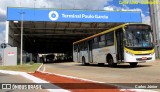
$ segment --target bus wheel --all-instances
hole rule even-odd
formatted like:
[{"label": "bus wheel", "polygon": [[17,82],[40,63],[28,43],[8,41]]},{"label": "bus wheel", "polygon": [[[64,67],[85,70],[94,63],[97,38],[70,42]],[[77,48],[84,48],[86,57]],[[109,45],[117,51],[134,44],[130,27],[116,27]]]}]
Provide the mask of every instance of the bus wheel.
[{"label": "bus wheel", "polygon": [[130,63],[131,68],[132,67],[136,67],[138,63],[136,62],[132,62],[134,63]]},{"label": "bus wheel", "polygon": [[86,65],[85,66],[90,64],[88,63],[86,63],[85,59],[86,58],[82,57],[82,65]]},{"label": "bus wheel", "polygon": [[118,64],[113,62],[113,59],[110,55],[108,58],[107,56],[107,61],[109,66],[112,67],[118,66],[116,65]]}]

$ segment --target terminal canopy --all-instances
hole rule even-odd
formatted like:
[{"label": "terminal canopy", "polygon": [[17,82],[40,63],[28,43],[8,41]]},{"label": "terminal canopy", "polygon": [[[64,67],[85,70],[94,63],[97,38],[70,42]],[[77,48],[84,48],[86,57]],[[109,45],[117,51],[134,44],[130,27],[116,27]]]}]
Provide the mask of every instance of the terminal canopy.
[{"label": "terminal canopy", "polygon": [[[23,33],[24,39],[24,49],[28,52],[42,53],[63,52],[63,53],[72,52],[72,44],[73,42],[81,39],[94,34],[101,32],[105,30],[119,25],[124,23],[135,22],[141,22],[141,16],[140,12],[128,12],[112,11],[114,12],[108,11],[100,11],[80,10],[66,10],[48,9],[44,9],[24,8],[8,8],[7,15],[7,19],[9,22],[9,33],[8,38],[9,38],[8,42],[11,46],[15,46],[20,47],[20,37],[21,23],[23,20],[23,27],[24,35]],[[18,21],[18,23],[16,22],[14,21]]]}]

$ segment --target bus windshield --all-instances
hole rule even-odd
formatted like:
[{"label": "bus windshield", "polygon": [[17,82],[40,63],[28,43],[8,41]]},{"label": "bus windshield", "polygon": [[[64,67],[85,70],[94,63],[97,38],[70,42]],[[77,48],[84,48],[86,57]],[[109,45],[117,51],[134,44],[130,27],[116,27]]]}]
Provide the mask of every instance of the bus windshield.
[{"label": "bus windshield", "polygon": [[138,30],[134,29],[136,30],[126,30],[126,46],[129,47],[153,47],[152,40],[152,36],[151,31],[147,30]]}]

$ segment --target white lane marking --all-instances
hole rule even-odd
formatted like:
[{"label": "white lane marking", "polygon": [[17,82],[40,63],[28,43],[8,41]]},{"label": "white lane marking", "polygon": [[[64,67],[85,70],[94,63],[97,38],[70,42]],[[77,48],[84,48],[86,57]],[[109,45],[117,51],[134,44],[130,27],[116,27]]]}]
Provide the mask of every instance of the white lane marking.
[{"label": "white lane marking", "polygon": [[[41,71],[45,72],[45,66],[42,62],[41,66],[37,69],[37,71]],[[40,69],[43,67],[43,70]]]},{"label": "white lane marking", "polygon": [[[24,72],[10,71],[4,70],[0,70],[0,73],[8,74],[15,75],[20,75],[30,80],[31,80],[36,83],[50,83],[46,81],[31,75]],[[63,89],[55,85],[51,84],[50,87],[52,88],[56,88],[54,89],[45,89],[48,90],[50,92],[70,92],[70,91]],[[44,88],[48,88],[46,86],[48,85],[44,86],[46,85],[43,85]]]},{"label": "white lane marking", "polygon": [[44,64],[43,72],[45,72],[46,69],[45,66]]},{"label": "white lane marking", "polygon": [[38,71],[40,71],[41,67],[42,69],[43,64],[44,63],[42,63],[37,70]]}]

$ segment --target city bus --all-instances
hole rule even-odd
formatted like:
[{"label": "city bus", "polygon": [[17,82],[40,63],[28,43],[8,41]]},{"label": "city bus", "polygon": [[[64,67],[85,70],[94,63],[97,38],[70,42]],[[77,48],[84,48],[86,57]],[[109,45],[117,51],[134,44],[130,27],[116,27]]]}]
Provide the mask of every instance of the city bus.
[{"label": "city bus", "polygon": [[103,65],[107,62],[110,67],[113,67],[120,63],[128,63],[133,67],[137,66],[138,63],[145,62],[149,62],[155,60],[155,53],[151,28],[149,25],[145,24],[134,24],[126,23],[128,24],[123,24],[119,26],[104,31],[85,38],[80,40],[73,43],[73,61],[81,63],[84,65],[95,64]]}]

